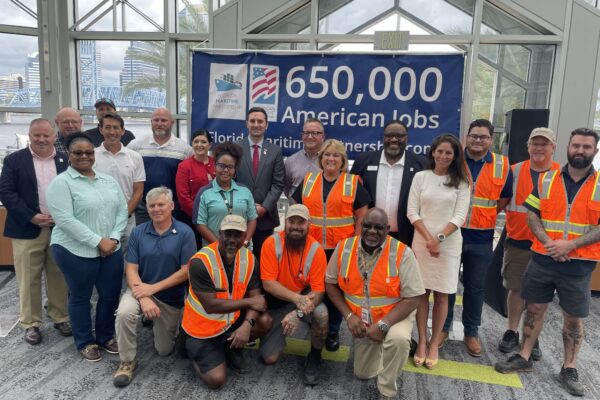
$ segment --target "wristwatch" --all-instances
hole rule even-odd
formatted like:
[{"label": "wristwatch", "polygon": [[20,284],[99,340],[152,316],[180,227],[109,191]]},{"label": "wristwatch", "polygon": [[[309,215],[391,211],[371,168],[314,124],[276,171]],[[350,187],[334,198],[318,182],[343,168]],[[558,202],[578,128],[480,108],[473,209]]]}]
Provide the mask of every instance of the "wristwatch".
[{"label": "wristwatch", "polygon": [[298,309],[296,309],[296,314],[298,317],[299,318],[303,318],[304,316],[304,312]]},{"label": "wristwatch", "polygon": [[438,241],[441,242],[445,241],[446,239],[446,235],[442,233],[438,233],[437,236]]},{"label": "wristwatch", "polygon": [[382,333],[387,334],[390,328],[389,325],[382,320],[379,320],[377,324],[378,327]]},{"label": "wristwatch", "polygon": [[254,327],[256,322],[255,321],[255,320],[250,318],[246,318],[245,321],[246,321],[251,325],[249,326]]}]

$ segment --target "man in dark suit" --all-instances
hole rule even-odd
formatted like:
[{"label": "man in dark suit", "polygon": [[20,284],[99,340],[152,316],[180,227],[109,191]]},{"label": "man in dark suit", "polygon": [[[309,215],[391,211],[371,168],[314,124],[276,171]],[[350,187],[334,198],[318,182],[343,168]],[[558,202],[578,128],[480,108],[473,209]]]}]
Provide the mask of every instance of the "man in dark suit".
[{"label": "man in dark suit", "polygon": [[285,170],[281,148],[265,140],[265,133],[268,127],[267,113],[262,107],[253,107],[247,113],[246,125],[248,130],[248,136],[236,143],[243,148],[243,158],[237,170],[237,181],[248,187],[253,194],[258,216],[256,230],[252,238],[254,253],[257,259],[260,260],[260,251],[264,240],[273,234],[274,228],[279,225],[279,218],[277,204],[284,187]]},{"label": "man in dark suit", "polygon": [[4,232],[4,236],[12,238],[14,265],[19,288],[20,308],[20,324],[25,330],[25,341],[33,345],[40,343],[42,338],[39,328],[42,324],[42,298],[41,294],[42,270],[46,273],[48,305],[48,313],[54,322],[54,327],[64,336],[71,336],[71,330],[67,310],[67,296],[68,290],[62,273],[53,260],[49,249],[51,229],[54,224],[46,204],[45,193],[49,183],[56,175],[66,170],[68,158],[67,154],[56,151],[54,146],[57,136],[50,122],[45,119],[35,119],[30,123],[29,134],[30,146],[9,155],[5,158],[0,180],[0,199],[8,211]]},{"label": "man in dark suit", "polygon": [[412,244],[414,229],[407,217],[407,207],[408,197],[413,178],[416,173],[424,169],[427,160],[406,150],[406,146],[408,142],[408,128],[402,121],[393,120],[384,125],[383,150],[369,152],[361,154],[354,163],[350,172],[361,177],[365,187],[374,202],[369,206],[384,209],[388,216],[390,227],[390,235],[409,246]]}]

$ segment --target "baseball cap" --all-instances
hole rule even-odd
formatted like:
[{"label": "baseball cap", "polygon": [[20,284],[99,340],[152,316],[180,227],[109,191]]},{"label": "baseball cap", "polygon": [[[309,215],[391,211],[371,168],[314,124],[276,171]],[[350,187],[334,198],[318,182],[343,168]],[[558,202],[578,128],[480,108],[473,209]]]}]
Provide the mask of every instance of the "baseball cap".
[{"label": "baseball cap", "polygon": [[247,225],[246,220],[242,217],[238,215],[233,214],[229,214],[223,218],[220,229],[224,231],[225,230],[236,230],[244,232],[247,230]]},{"label": "baseball cap", "polygon": [[286,213],[286,219],[287,219],[293,216],[298,216],[304,219],[309,220],[310,218],[309,210],[308,209],[305,205],[301,204],[295,204],[293,205],[288,207],[288,209]]},{"label": "baseball cap", "polygon": [[116,110],[116,107],[114,103],[111,99],[105,98],[101,98],[96,101],[94,107],[97,108],[101,105],[104,104],[111,106],[112,108]]},{"label": "baseball cap", "polygon": [[529,141],[530,140],[536,137],[543,137],[547,139],[553,143],[556,143],[556,136],[554,132],[550,129],[545,127],[539,127],[533,129],[529,137]]}]

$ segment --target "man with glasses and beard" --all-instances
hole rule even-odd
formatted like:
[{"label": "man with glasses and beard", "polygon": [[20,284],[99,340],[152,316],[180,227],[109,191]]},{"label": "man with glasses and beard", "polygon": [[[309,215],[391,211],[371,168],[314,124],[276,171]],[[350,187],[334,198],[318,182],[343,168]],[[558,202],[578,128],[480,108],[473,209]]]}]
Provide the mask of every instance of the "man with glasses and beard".
[{"label": "man with glasses and beard", "polygon": [[311,348],[304,369],[304,383],[308,385],[316,385],[319,380],[321,354],[328,332],[328,312],[323,302],[325,289],[324,280],[327,263],[325,253],[318,241],[308,235],[310,222],[309,209],[305,206],[298,203],[289,207],[286,214],[285,231],[275,233],[264,242],[261,253],[260,267],[263,286],[267,294],[269,312],[273,320],[272,330],[262,338],[260,352],[266,364],[275,364],[283,352],[286,343],[284,338],[293,334],[301,321],[310,324]]},{"label": "man with glasses and beard", "polygon": [[377,378],[377,385],[380,399],[397,398],[397,380],[408,357],[412,330],[419,298],[425,291],[414,252],[404,244],[388,235],[389,229],[387,214],[380,208],[371,208],[362,221],[362,232],[360,236],[355,236],[341,241],[336,248],[328,264],[325,278],[327,294],[344,317],[353,338],[354,350],[354,373],[360,379]]},{"label": "man with glasses and beard", "polygon": [[563,327],[564,359],[558,379],[567,392],[576,396],[583,396],[584,388],[578,378],[576,359],[584,337],[583,320],[589,314],[590,292],[590,277],[600,257],[600,176],[591,164],[598,151],[599,134],[589,129],[579,128],[572,131],[567,150],[568,163],[560,170],[549,171],[540,176],[538,183],[523,205],[528,209],[528,224],[534,236],[532,247],[533,254],[523,278],[521,294],[528,305],[523,325],[524,340],[520,352],[495,365],[496,370],[503,373],[533,371],[531,355],[535,343],[543,327],[544,314],[557,291],[563,313]]},{"label": "man with glasses and beard", "polygon": [[146,178],[142,200],[136,208],[135,213],[136,224],[139,225],[150,220],[144,199],[150,190],[157,187],[164,186],[172,190],[175,207],[173,217],[191,226],[190,218],[180,210],[176,195],[176,174],[180,162],[194,154],[191,146],[181,139],[171,134],[174,121],[170,111],[161,107],[154,111],[151,118],[152,135],[147,135],[135,139],[128,144],[127,148],[139,152],[143,159]]}]

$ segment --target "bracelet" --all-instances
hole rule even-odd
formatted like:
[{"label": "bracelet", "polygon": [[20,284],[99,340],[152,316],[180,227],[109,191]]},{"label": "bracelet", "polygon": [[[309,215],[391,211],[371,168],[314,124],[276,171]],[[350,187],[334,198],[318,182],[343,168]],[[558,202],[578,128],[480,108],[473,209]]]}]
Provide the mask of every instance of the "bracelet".
[{"label": "bracelet", "polygon": [[255,320],[253,319],[246,318],[245,321],[247,321],[250,325],[252,327],[256,326],[255,325]]},{"label": "bracelet", "polygon": [[353,312],[349,312],[347,316],[345,318],[346,321],[350,320],[349,319],[353,314]]}]

